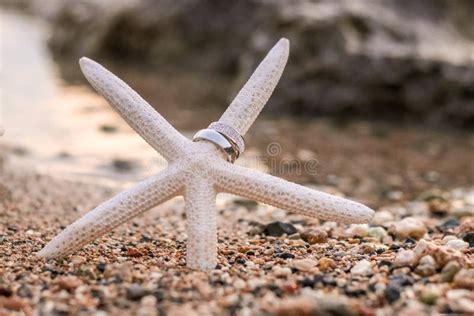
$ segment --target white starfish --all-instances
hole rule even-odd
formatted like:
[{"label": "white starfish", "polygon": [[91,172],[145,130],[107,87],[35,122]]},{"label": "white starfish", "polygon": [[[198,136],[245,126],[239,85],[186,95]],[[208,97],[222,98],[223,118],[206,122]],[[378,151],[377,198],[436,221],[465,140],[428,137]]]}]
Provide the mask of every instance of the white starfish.
[{"label": "white starfish", "polygon": [[[38,254],[43,257],[48,258],[63,256],[72,252],[139,214],[154,207],[175,196],[183,195],[185,200],[187,221],[187,266],[194,269],[207,270],[214,268],[217,262],[217,217],[215,199],[217,193],[224,192],[238,195],[297,213],[326,220],[348,223],[361,223],[369,221],[373,214],[372,210],[361,204],[328,194],[310,189],[261,172],[234,165],[226,161],[221,149],[207,141],[193,142],[183,136],[131,88],[110,72],[97,63],[84,57],[79,61],[82,71],[92,86],[107,99],[135,131],[139,134],[170,163],[164,171],[141,182],[134,187],[119,194],[91,211],[68,227],[45,246]],[[281,39],[271,50],[222,116],[219,121],[232,127],[242,135],[246,133],[268,100],[280,78],[287,61],[289,50],[289,43],[287,39]]]}]

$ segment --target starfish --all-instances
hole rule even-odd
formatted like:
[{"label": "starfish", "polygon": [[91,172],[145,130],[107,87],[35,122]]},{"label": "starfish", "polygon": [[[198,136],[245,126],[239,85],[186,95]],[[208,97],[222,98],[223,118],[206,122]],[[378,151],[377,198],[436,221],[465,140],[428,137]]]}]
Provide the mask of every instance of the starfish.
[{"label": "starfish", "polygon": [[[366,223],[372,218],[373,211],[362,204],[321,192],[254,170],[235,165],[225,159],[225,153],[213,143],[206,141],[193,142],[182,135],[129,86],[99,64],[83,56],[80,60],[80,66],[84,75],[97,92],[104,96],[129,125],[160,154],[169,162],[165,170],[141,182],[100,205],[70,225],[46,245],[37,255],[47,259],[64,256],[71,253],[130,219],[176,196],[184,196],[187,221],[187,236],[186,263],[189,268],[201,270],[211,270],[217,265],[217,213],[215,203],[216,193],[223,192],[238,195],[296,213],[325,220],[347,223]],[[287,61],[289,52],[289,40],[282,38],[270,51],[221,117],[218,122],[231,127],[243,137],[270,97],[280,78]]]}]

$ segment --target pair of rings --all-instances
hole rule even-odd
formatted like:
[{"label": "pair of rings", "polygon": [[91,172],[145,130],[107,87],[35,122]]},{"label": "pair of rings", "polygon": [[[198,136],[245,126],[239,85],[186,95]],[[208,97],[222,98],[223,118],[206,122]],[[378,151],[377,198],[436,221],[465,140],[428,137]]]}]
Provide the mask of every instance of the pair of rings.
[{"label": "pair of rings", "polygon": [[211,142],[218,146],[225,154],[228,162],[234,163],[235,161],[245,149],[245,143],[243,138],[235,129],[228,125],[218,122],[212,122],[208,127],[197,132],[193,137],[193,141],[197,141],[206,140]]}]

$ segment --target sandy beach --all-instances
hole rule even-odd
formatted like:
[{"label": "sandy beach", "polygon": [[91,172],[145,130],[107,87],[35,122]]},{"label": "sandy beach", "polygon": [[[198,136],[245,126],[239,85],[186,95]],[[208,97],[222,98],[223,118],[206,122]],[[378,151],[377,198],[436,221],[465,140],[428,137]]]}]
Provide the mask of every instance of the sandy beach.
[{"label": "sandy beach", "polygon": [[[219,201],[219,265],[209,273],[191,271],[185,267],[185,214],[182,200],[175,199],[135,219],[64,259],[45,261],[35,257],[34,253],[63,228],[84,213],[116,193],[120,188],[80,183],[37,174],[31,170],[11,167],[8,150],[4,150],[0,184],[1,207],[0,236],[0,305],[3,314],[78,314],[201,315],[205,314],[250,315],[347,315],[461,313],[472,313],[473,265],[473,229],[474,189],[470,188],[425,194],[413,201],[404,200],[379,206],[372,225],[341,225],[298,216],[239,198],[229,197]],[[340,194],[337,186],[325,187],[328,192]]]}]

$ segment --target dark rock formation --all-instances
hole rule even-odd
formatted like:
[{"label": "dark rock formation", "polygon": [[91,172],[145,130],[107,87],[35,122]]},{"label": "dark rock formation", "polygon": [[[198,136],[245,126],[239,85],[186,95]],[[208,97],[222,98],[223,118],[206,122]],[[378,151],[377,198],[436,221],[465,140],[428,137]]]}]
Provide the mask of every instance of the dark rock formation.
[{"label": "dark rock formation", "polygon": [[133,1],[100,1],[58,2],[55,9],[47,11],[54,27],[49,47],[59,56],[108,55],[118,59],[145,61],[152,65],[199,72],[203,71],[228,76],[238,74],[238,85],[244,81],[265,53],[280,36],[291,40],[291,55],[284,77],[268,107],[274,111],[295,114],[378,117],[400,120],[408,118],[430,123],[469,126],[474,126],[474,18],[474,0],[427,0],[341,1],[242,0],[236,1],[198,0],[176,1],[137,0]]}]

